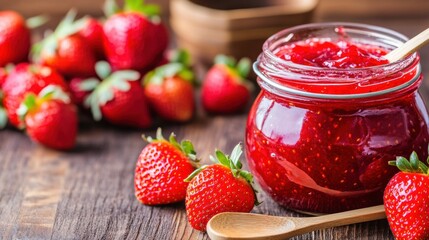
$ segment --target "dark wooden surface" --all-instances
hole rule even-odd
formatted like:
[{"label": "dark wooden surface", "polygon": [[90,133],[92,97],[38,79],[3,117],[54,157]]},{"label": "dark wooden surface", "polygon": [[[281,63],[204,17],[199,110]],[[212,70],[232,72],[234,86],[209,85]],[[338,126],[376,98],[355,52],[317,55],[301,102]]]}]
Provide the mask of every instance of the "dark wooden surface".
[{"label": "dark wooden surface", "polygon": [[[136,158],[145,144],[140,138],[140,134],[154,135],[154,129],[144,131],[114,128],[106,125],[96,125],[86,120],[82,122],[78,140],[78,147],[73,152],[59,152],[50,150],[32,143],[23,133],[10,128],[0,132],[0,239],[208,239],[206,234],[192,230],[187,221],[183,203],[179,203],[160,207],[151,207],[140,204],[134,197],[133,176]],[[199,109],[197,116],[191,123],[180,125],[167,124],[163,126],[165,134],[174,131],[178,137],[192,140],[198,153],[204,162],[208,162],[208,156],[217,148],[230,152],[234,145],[243,140],[247,113],[224,117],[207,116]],[[325,14],[319,12],[315,21],[349,21],[373,24],[391,28],[407,35],[412,36],[429,26],[429,14],[425,17],[406,14],[397,17],[391,16],[381,17],[361,15]],[[306,234],[293,239],[393,239],[386,220],[371,222],[327,229]],[[254,208],[254,213],[260,213],[284,216],[300,215],[280,207],[263,194],[259,195],[264,204]],[[421,50],[423,72],[427,77],[429,72],[429,52],[427,47]],[[425,100],[428,103],[429,77],[420,87]],[[0,8],[7,8],[8,2],[13,6],[14,1],[0,0]]]}]

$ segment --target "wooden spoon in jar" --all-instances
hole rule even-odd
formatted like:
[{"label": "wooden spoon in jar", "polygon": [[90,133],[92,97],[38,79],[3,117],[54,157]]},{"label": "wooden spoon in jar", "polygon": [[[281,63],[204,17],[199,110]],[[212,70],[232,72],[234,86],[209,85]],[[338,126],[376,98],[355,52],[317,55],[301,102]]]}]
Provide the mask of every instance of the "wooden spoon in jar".
[{"label": "wooden spoon in jar", "polygon": [[423,46],[429,42],[429,28],[428,28],[411,39],[409,40],[399,47],[393,50],[384,56],[384,58],[388,60],[390,63],[395,62],[413,53]]},{"label": "wooden spoon in jar", "polygon": [[377,206],[314,217],[282,217],[259,214],[244,213],[228,212],[219,214],[213,217],[207,224],[207,233],[212,240],[239,239],[284,239],[320,229],[357,223],[381,219],[387,218],[386,217],[383,205]]}]

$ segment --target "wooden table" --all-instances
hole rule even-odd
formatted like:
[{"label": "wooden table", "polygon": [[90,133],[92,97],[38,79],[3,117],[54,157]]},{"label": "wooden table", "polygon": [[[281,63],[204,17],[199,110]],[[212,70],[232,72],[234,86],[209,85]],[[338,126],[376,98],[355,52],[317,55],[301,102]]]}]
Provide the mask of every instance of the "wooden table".
[{"label": "wooden table", "polygon": [[[136,158],[145,144],[140,138],[141,134],[154,135],[154,129],[143,131],[115,128],[105,125],[97,125],[84,120],[81,125],[78,141],[78,147],[73,152],[59,152],[50,150],[32,143],[25,135],[11,128],[0,132],[0,239],[209,239],[206,234],[193,230],[187,222],[184,205],[180,203],[158,207],[151,207],[140,204],[134,197],[133,176]],[[237,142],[243,142],[247,113],[224,117],[205,116],[199,108],[199,112],[192,123],[180,125],[163,125],[165,135],[173,130],[179,138],[191,139],[204,162],[208,162],[208,156],[217,148],[230,152]],[[386,220],[369,222],[317,231],[300,236],[293,239],[393,239]],[[346,15],[338,16],[318,16],[317,21],[349,21],[369,23],[391,28],[407,35],[412,36],[429,26],[429,16],[423,17],[407,16],[382,18],[378,17],[367,18]],[[255,213],[278,215],[300,215],[280,207],[263,194],[259,198],[265,202],[254,209]],[[429,52],[427,47],[421,50],[423,71],[427,77],[429,72]],[[429,78],[420,89],[425,100],[429,100]]]}]

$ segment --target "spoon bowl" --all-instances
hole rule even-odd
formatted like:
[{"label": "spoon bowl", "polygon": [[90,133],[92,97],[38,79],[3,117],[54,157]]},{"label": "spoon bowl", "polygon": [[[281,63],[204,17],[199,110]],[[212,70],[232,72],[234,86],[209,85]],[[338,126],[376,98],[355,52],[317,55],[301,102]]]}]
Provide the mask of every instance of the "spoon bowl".
[{"label": "spoon bowl", "polygon": [[315,230],[344,225],[387,218],[386,217],[383,205],[354,210],[339,213],[324,215],[316,217],[282,217],[259,214],[228,212],[219,214],[213,217],[208,223],[207,228],[207,232],[212,240],[239,239],[251,239],[255,240],[264,239],[284,239],[310,232]]}]

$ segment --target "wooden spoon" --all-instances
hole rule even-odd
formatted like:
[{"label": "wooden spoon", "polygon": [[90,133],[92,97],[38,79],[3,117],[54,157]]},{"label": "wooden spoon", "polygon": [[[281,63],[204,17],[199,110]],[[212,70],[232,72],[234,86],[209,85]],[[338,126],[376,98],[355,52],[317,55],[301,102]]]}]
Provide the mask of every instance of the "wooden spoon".
[{"label": "wooden spoon", "polygon": [[284,239],[310,232],[315,230],[344,225],[387,218],[386,217],[383,205],[371,207],[315,217],[282,217],[258,214],[229,212],[221,213],[215,216],[208,222],[207,229],[207,233],[212,240],[237,239]]},{"label": "wooden spoon", "polygon": [[428,28],[411,39],[409,40],[399,47],[393,50],[384,56],[384,58],[388,60],[390,63],[395,62],[413,53],[423,46],[427,43],[429,42],[429,28]]}]

